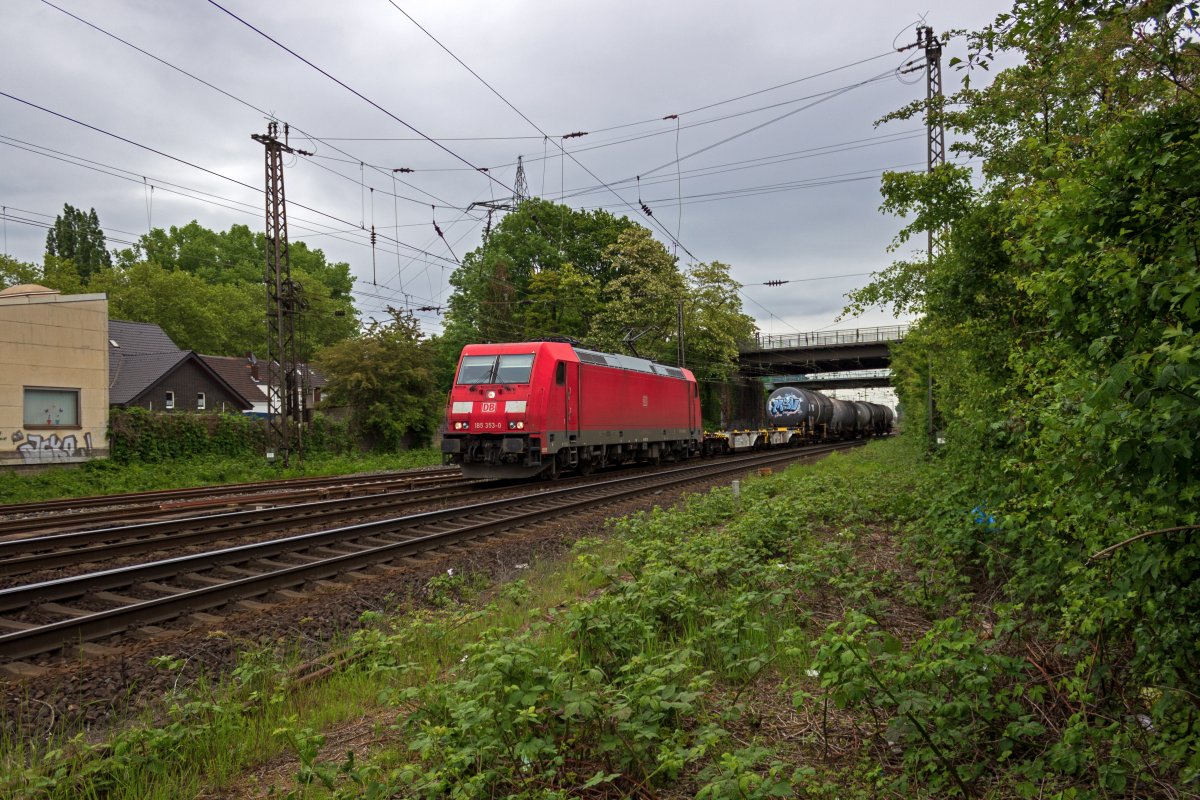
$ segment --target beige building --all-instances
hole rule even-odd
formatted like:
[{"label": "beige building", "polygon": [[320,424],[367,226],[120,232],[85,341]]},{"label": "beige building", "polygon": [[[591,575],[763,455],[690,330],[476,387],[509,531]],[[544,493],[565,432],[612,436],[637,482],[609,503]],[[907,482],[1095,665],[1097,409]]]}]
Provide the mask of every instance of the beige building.
[{"label": "beige building", "polygon": [[64,295],[37,285],[19,285],[0,291],[0,466],[52,464],[84,461],[108,455],[106,434],[109,397],[108,352],[108,302],[105,294]]}]

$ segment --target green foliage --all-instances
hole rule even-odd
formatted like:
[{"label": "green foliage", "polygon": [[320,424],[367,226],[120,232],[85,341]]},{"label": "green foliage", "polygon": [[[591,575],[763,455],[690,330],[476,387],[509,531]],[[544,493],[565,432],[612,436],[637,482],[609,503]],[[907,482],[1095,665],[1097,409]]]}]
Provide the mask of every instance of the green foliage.
[{"label": "green foliage", "polygon": [[304,429],[304,442],[306,451],[315,454],[352,454],[356,452],[359,444],[354,434],[351,423],[317,413]]},{"label": "green foliage", "polygon": [[[879,628],[873,619],[851,611],[844,623],[834,624],[824,636],[812,664],[829,696],[841,706],[860,706],[884,712],[888,723],[883,736],[891,749],[902,754],[906,772],[899,784],[906,789],[909,782],[938,794],[964,789],[1000,763],[1019,761],[1046,732],[1036,707],[1044,701],[1047,687],[1030,683],[1024,673],[1029,666],[1023,659],[1010,657],[985,648],[973,631],[963,629],[961,621],[952,617],[940,621],[907,649],[896,637]],[[1022,764],[1017,773],[1041,777],[1046,767],[1040,760]]]},{"label": "green foliage", "polygon": [[112,257],[106,248],[106,241],[94,208],[86,213],[65,203],[62,215],[58,215],[47,234],[46,255],[72,262],[82,281],[86,282],[94,275],[112,267]]},{"label": "green foliage", "polygon": [[[110,457],[117,464],[143,463],[149,464],[203,456],[213,456],[229,458],[261,457],[265,447],[264,421],[239,414],[187,414],[156,412],[137,407],[110,409],[108,434]],[[331,420],[318,414],[305,430],[306,451],[313,454],[350,452],[355,446],[348,424]]]},{"label": "green foliage", "polygon": [[[160,725],[139,725],[117,732],[109,742],[95,743],[83,732],[42,754],[40,763],[4,777],[6,790],[21,789],[21,794],[8,795],[35,798],[91,798],[126,797],[135,786],[146,792],[169,781],[178,760],[225,758],[215,749],[245,723],[252,706],[237,695],[216,696],[202,685],[167,699]],[[160,661],[160,668],[177,671],[178,664]]]},{"label": "green foliage", "polygon": [[[947,441],[925,528],[912,542],[919,569],[928,576],[949,568],[991,583],[1008,601],[1017,642],[1053,641],[1062,702],[1078,712],[1055,722],[1043,763],[1093,792],[1124,791],[1167,773],[1192,786],[1198,773],[1197,709],[1193,699],[1200,691],[1200,597],[1196,593],[1200,488],[1200,243],[1200,71],[1194,52],[1200,6],[1193,2],[1153,4],[1098,0],[1069,5],[1040,0],[1018,5],[969,39],[968,68],[986,67],[1003,54],[1020,60],[984,88],[968,87],[926,113],[941,118],[955,134],[956,150],[982,160],[983,184],[971,185],[960,167],[886,179],[884,209],[910,218],[900,241],[922,229],[938,230],[941,246],[929,263],[899,263],[852,300],[925,313],[895,358],[895,374],[910,426],[923,429],[925,388],[932,373],[938,427]],[[997,518],[995,525],[973,525],[963,512],[984,502]],[[928,593],[928,603],[948,602],[962,587]],[[899,119],[923,111],[922,103],[889,115]],[[1170,711],[1152,698],[1173,697]],[[1110,558],[1091,556],[1114,545]]]},{"label": "green foliage", "polygon": [[148,411],[142,407],[110,409],[108,435],[111,459],[118,463],[140,462],[153,463],[201,455],[242,456],[262,452],[265,446],[263,421],[236,414],[176,414]]},{"label": "green foliage", "polygon": [[36,264],[21,262],[5,254],[0,254],[0,289],[23,284],[41,284],[44,279],[42,271]]},{"label": "green foliage", "polygon": [[466,652],[449,684],[431,683],[407,695],[418,706],[405,723],[415,760],[394,770],[383,784],[390,791],[425,797],[574,796],[603,783],[620,793],[661,789],[695,777],[703,797],[794,797],[810,774],[786,768],[773,755],[774,742],[760,740],[748,747],[733,747],[724,725],[748,713],[739,700],[775,670],[794,670],[806,664],[807,645],[798,590],[824,578],[812,564],[809,525],[896,514],[894,498],[886,490],[867,491],[853,510],[846,501],[852,474],[880,474],[888,460],[877,456],[866,464],[831,458],[817,471],[747,485],[739,507],[727,489],[688,500],[684,508],[635,515],[616,523],[626,556],[611,569],[605,569],[585,547],[576,565],[608,583],[602,594],[570,605],[552,625],[542,622],[520,632],[495,630]]},{"label": "green foliage", "polygon": [[256,349],[261,350],[265,334],[263,319],[264,293],[260,284],[212,284],[188,272],[170,270],[151,261],[138,261],[126,267],[111,270],[96,278],[89,288],[108,293],[110,318],[158,324],[179,347],[211,355],[243,355]]},{"label": "green foliage", "polygon": [[466,343],[508,341],[554,336],[583,337],[597,308],[597,294],[616,276],[609,249],[623,232],[637,226],[603,211],[579,212],[549,201],[533,198],[523,202],[498,223],[479,248],[467,254],[449,281],[454,288],[446,318],[447,347],[455,357]]},{"label": "green foliage", "polygon": [[637,338],[635,346],[639,355],[659,361],[675,362],[676,352],[677,303],[684,299],[686,288],[685,277],[677,269],[676,260],[661,243],[654,239],[649,230],[638,226],[625,230],[609,250],[616,276],[605,288],[604,305],[589,330],[589,342],[599,349],[614,352],[630,352],[625,338],[631,334]]},{"label": "green foliage", "polygon": [[[211,231],[194,221],[185,226],[151,230],[132,247],[117,253],[117,267],[90,286],[90,290],[109,292],[111,317],[160,324],[180,347],[215,355],[240,355],[262,349],[263,334],[264,274],[266,259],[265,235],[236,224],[225,232]],[[292,242],[289,249],[293,282],[306,308],[301,318],[300,358],[309,359],[318,348],[349,338],[357,331],[357,315],[350,296],[353,283],[348,263],[328,263],[322,250],[310,250],[304,242]]]},{"label": "green foliage", "polygon": [[741,285],[732,279],[729,265],[714,261],[694,265],[687,272],[688,293],[684,301],[684,324],[686,360],[701,381],[707,383],[726,380],[736,371],[740,345],[753,339],[756,327],[752,318],[744,313],[738,293]]},{"label": "green foliage", "polygon": [[440,420],[442,409],[442,395],[435,385],[435,344],[421,338],[419,324],[412,315],[395,312],[390,323],[374,323],[359,337],[338,343],[322,350],[314,360],[328,379],[326,391],[329,404],[351,407],[355,427],[367,441],[380,449],[392,451],[428,443]]}]

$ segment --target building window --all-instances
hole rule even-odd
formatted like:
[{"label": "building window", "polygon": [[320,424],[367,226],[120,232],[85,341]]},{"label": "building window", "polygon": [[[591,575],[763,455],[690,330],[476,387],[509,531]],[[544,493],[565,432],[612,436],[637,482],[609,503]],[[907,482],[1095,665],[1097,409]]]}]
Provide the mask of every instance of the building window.
[{"label": "building window", "polygon": [[173,391],[166,391],[165,394],[165,406],[166,410],[173,410],[175,406],[175,400]]},{"label": "building window", "polygon": [[201,392],[197,393],[196,404],[196,409],[201,411],[206,409],[206,401],[205,394]]},{"label": "building window", "polygon": [[24,402],[23,425],[28,428],[43,428],[54,427],[79,428],[79,390],[58,388],[24,388]]}]

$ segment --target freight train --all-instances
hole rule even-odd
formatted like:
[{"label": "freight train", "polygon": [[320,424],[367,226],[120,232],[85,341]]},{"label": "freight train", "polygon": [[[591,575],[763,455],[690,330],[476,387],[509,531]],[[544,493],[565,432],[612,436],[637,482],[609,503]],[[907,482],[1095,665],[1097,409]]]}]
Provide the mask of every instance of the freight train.
[{"label": "freight train", "polygon": [[769,396],[767,410],[770,427],[705,433],[702,424],[698,384],[691,371],[634,357],[593,351],[565,342],[538,342],[468,345],[461,354],[447,406],[441,449],[446,463],[461,465],[465,477],[474,479],[555,478],[566,470],[586,474],[597,468],[638,462],[656,463],[739,450],[881,435],[891,431],[891,410],[882,405],[836,400],[814,391],[784,387]]}]

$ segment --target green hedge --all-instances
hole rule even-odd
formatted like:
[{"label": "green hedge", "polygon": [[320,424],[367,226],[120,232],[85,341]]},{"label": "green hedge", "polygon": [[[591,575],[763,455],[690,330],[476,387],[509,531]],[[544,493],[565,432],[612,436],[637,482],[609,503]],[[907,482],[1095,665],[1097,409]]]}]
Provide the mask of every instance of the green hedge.
[{"label": "green hedge", "polygon": [[[237,414],[192,414],[156,412],[134,407],[110,410],[109,435],[110,457],[120,463],[142,462],[151,463],[202,455],[238,456],[254,454],[261,455],[265,448],[266,421]],[[348,424],[318,416],[304,429],[305,447],[309,452],[342,453],[355,449],[355,441]]]}]

